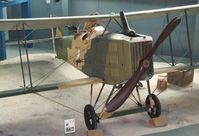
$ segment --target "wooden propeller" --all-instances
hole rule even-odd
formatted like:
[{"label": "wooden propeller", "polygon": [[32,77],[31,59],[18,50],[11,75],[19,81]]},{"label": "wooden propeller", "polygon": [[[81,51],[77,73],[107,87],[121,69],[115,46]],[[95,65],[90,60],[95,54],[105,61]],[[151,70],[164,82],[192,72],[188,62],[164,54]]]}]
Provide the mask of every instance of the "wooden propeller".
[{"label": "wooden propeller", "polygon": [[147,70],[151,64],[150,60],[157,49],[160,45],[170,34],[178,25],[181,21],[181,19],[177,17],[175,17],[164,29],[157,40],[154,44],[153,46],[148,52],[140,61],[139,66],[136,71],[132,76],[127,82],[119,91],[110,101],[110,102],[107,103],[106,108],[106,112],[112,112],[118,109],[126,100],[132,92],[136,86],[136,85],[139,81],[140,78],[145,71],[147,71]]}]

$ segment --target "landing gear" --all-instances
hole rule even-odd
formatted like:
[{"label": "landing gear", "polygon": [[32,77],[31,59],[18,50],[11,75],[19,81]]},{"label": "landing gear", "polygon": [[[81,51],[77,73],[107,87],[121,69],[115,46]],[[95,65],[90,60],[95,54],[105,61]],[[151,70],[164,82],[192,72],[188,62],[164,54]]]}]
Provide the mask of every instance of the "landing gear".
[{"label": "landing gear", "polygon": [[147,86],[149,95],[147,97],[145,103],[147,112],[150,117],[153,118],[159,117],[161,114],[161,105],[159,100],[157,96],[156,95],[151,93],[149,80],[147,80]]},{"label": "landing gear", "polygon": [[[91,86],[90,103],[91,104],[87,104],[84,109],[84,117],[85,123],[89,131],[90,130],[96,130],[100,119],[106,119],[129,114],[137,113],[137,111],[131,109],[127,110],[120,111],[116,112],[115,111],[111,113],[105,111],[105,107],[111,98],[113,94],[123,87],[123,85],[122,84],[116,85],[114,85],[107,99],[101,104],[96,105],[102,93],[103,87],[104,89],[105,84],[103,84],[98,95],[93,105],[92,102],[93,86]],[[137,97],[132,93],[133,98],[129,97],[129,98],[136,103],[139,107],[139,111],[147,112],[150,117],[153,118],[160,117],[161,113],[161,106],[160,102],[158,98],[155,94],[151,93],[149,81],[147,80],[148,95],[145,102],[146,106],[147,107],[142,107],[142,104],[139,92],[139,87],[142,87],[142,85],[140,82],[136,85]],[[98,114],[96,114],[95,109],[99,109],[100,106],[103,106],[102,111]],[[98,107],[96,107],[97,105]]]},{"label": "landing gear", "polygon": [[88,129],[89,130],[93,130],[97,129],[97,124],[99,121],[97,120],[99,120],[97,115],[96,114],[94,109],[92,105],[88,104],[87,104],[84,109],[84,117],[85,123]]},{"label": "landing gear", "polygon": [[153,94],[149,94],[146,99],[146,102],[145,102],[148,115],[152,118],[155,118],[160,116],[161,114],[161,105],[159,100],[157,96]]}]

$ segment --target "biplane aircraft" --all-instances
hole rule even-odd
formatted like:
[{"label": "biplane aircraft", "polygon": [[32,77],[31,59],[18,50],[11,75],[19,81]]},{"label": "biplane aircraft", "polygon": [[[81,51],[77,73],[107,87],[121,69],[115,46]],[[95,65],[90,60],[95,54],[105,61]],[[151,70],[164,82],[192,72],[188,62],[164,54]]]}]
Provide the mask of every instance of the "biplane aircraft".
[{"label": "biplane aircraft", "polygon": [[[65,60],[90,77],[86,80],[78,80],[78,85],[91,84],[91,96],[92,96],[94,83],[102,83],[102,86],[94,104],[92,104],[92,97],[89,105],[86,105],[84,109],[84,115],[85,123],[88,129],[96,129],[99,120],[123,115],[130,114],[132,109],[123,111],[117,111],[120,107],[128,98],[134,89],[138,95],[138,99],[140,99],[139,86],[142,86],[140,80],[147,80],[148,94],[145,104],[147,112],[151,118],[158,117],[161,115],[161,105],[157,96],[151,92],[149,81],[152,77],[154,73],[153,58],[154,53],[161,44],[179,24],[181,20],[179,16],[197,14],[199,11],[199,4],[195,5],[191,5],[161,9],[149,10],[125,13],[105,15],[80,16],[62,17],[39,18],[21,19],[0,19],[0,31],[9,30],[23,30],[30,29],[34,30],[39,29],[44,29],[65,27],[77,23],[86,22],[83,32],[77,29],[73,29],[76,33],[72,36],[62,36],[61,32],[57,29],[56,30],[56,49],[57,58]],[[127,19],[138,20],[140,19],[153,18],[161,16],[169,16],[168,15],[177,16],[169,22],[162,32],[157,40],[153,44],[152,37],[137,33],[129,27]],[[30,79],[30,88],[24,85],[24,89],[19,89],[0,92],[0,97],[5,97],[37,92],[46,91],[51,89],[55,89],[59,87],[73,86],[75,82],[71,81],[70,84],[64,83],[59,83],[54,85],[35,87],[33,86],[31,78],[31,69],[29,62],[28,52],[26,52],[28,66]],[[95,107],[106,84],[114,85],[103,107],[101,112],[97,114],[95,111]],[[120,33],[107,32],[107,25],[109,25],[111,20],[113,20],[119,24],[118,18],[120,19],[122,24],[121,26],[122,30]],[[108,23],[105,27],[100,24],[100,21],[107,21]],[[23,61],[20,52],[20,57],[22,72],[23,73]],[[26,46],[26,41],[24,38],[24,47],[28,50]],[[137,105],[142,106],[139,100]]]}]

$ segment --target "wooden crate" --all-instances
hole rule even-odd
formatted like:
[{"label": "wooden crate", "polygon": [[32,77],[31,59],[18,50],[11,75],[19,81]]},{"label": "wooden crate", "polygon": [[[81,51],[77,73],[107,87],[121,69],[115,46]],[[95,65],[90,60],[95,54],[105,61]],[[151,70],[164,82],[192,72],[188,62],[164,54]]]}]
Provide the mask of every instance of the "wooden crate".
[{"label": "wooden crate", "polygon": [[161,91],[165,90],[167,87],[167,81],[165,77],[165,76],[158,75],[157,84],[157,89],[159,89]]},{"label": "wooden crate", "polygon": [[167,73],[167,79],[168,83],[173,84],[179,86],[185,86],[192,82],[193,81],[194,71],[195,70],[189,70],[187,71],[181,71],[171,72]]},{"label": "wooden crate", "polygon": [[87,132],[87,136],[103,136],[103,134],[102,130],[98,129],[96,130],[88,130]]},{"label": "wooden crate", "polygon": [[155,127],[163,127],[168,125],[168,123],[166,117],[162,116],[154,118],[153,118],[149,120],[149,123]]}]

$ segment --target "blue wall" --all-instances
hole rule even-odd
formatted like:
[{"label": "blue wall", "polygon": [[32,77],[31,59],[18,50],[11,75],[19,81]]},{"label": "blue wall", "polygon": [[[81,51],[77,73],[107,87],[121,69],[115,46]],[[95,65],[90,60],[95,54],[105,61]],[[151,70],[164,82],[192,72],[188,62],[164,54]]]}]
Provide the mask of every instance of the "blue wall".
[{"label": "blue wall", "polygon": [[[5,33],[1,31],[0,32],[0,45],[1,43],[0,48],[0,60],[2,60],[6,59],[6,51],[5,44],[3,44],[5,40]],[[0,12],[0,18],[3,18],[3,12],[1,7]]]},{"label": "blue wall", "polygon": [[196,0],[155,0],[126,0],[124,1],[118,0],[79,0],[73,0],[69,1],[69,11],[70,15],[83,15],[91,13],[97,11],[101,13],[107,13],[114,12],[118,12],[122,10],[127,11],[134,11],[147,9],[151,9],[163,7],[168,6],[176,6],[185,5],[189,4],[196,3]]},{"label": "blue wall", "polygon": [[[124,11],[128,12],[129,11],[135,11],[151,9],[178,6],[193,4],[197,4],[198,0],[160,0],[127,0],[123,1],[119,0],[72,0],[67,3],[69,4],[68,15],[87,15],[91,13],[93,13],[97,11],[101,13],[102,14],[107,14],[107,13]],[[166,17],[162,17],[160,18],[143,20],[139,21],[133,21],[129,20],[131,28],[135,29],[138,33],[146,34],[151,36],[155,39],[153,40],[155,41],[166,24]],[[182,17],[182,22],[178,28],[172,35],[172,40],[174,48],[175,55],[180,57],[185,55],[187,58],[190,54],[186,54],[188,49],[187,43],[186,30],[185,23],[185,19],[186,18]],[[194,49],[199,47],[195,44],[194,38],[195,36],[196,23],[196,19],[199,20],[194,16],[189,16],[189,22],[190,30],[192,45]],[[169,44],[168,40],[166,40],[163,44],[158,50],[157,54],[168,55],[170,55]],[[115,31],[115,29],[120,30],[117,26],[116,24],[112,24],[112,25],[113,26],[109,27],[109,30]],[[199,58],[199,54],[195,51],[193,55],[194,57],[195,58]],[[172,17],[169,18],[172,19]]]},{"label": "blue wall", "polygon": [[[199,24],[199,14],[196,16],[195,29],[194,35],[195,33],[194,37],[193,44],[194,51],[193,49],[194,58],[197,60],[199,60],[199,36],[198,38],[199,34],[199,26],[198,28]],[[199,2],[199,0],[198,0],[198,4]]]},{"label": "blue wall", "polygon": [[[46,4],[45,0],[30,0],[32,16],[35,17],[45,17],[49,16],[51,10],[54,14],[58,16],[87,15],[93,13],[97,11],[101,13],[101,14],[105,14],[113,12],[118,12],[122,10],[127,12],[130,11],[136,11],[150,9],[169,7],[186,5],[198,3],[198,0],[127,0],[123,1],[119,0],[62,0],[58,3],[54,3],[54,0],[51,0],[51,4],[50,7]],[[151,36],[156,40],[166,23],[166,17],[162,17],[160,18],[143,20],[139,21],[133,21],[129,20],[131,28],[135,29],[139,33],[146,34]],[[172,41],[174,46],[175,56],[183,56],[188,49],[187,46],[187,42],[185,24],[185,20],[183,16],[182,22],[176,31],[172,35]],[[194,49],[194,58],[199,58],[199,54],[197,52],[199,48],[196,44],[199,43],[197,36],[199,32],[198,29],[199,19],[197,16],[189,16],[189,22],[192,44]],[[169,50],[168,41],[167,39],[158,51],[158,54],[168,55],[170,54]],[[44,38],[50,36],[50,30],[42,31],[44,30],[35,32],[33,35],[34,38]],[[112,31],[120,31],[120,29],[117,25],[113,23],[108,29]],[[12,10],[12,15],[17,12],[17,8]]]},{"label": "blue wall", "polygon": [[[3,8],[8,7],[12,7],[12,6],[14,7],[16,5],[21,5],[21,10],[18,12],[22,14],[20,15],[25,18],[31,17],[30,7],[29,2],[28,0],[16,0],[14,1],[10,1],[5,3],[1,1],[0,2],[0,18],[3,18]],[[0,32],[0,45],[1,43],[0,48],[0,60],[3,60],[7,58],[6,52],[5,39],[5,34],[4,32]],[[31,35],[28,37],[31,38]],[[31,44],[28,45],[31,47]],[[26,32],[28,32],[27,30]]]}]

